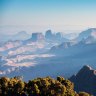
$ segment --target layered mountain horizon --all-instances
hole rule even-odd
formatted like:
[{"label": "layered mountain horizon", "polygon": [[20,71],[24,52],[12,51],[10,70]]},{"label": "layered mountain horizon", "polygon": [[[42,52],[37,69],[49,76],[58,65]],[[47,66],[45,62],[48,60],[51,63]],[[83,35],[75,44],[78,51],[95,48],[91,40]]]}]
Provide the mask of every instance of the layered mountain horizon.
[{"label": "layered mountain horizon", "polygon": [[[86,79],[82,78],[82,77],[81,73],[86,75],[87,77],[87,75],[91,77],[91,75],[93,79],[92,80],[90,79],[90,83],[92,83],[91,81],[93,81],[94,77],[93,75],[91,74],[95,73],[87,66],[86,68],[87,63],[90,67],[91,65],[94,69],[96,68],[95,63],[96,65],[96,28],[90,28],[78,34],[73,33],[63,34],[60,32],[55,33],[50,30],[46,30],[45,34],[41,32],[35,32],[30,35],[28,34],[24,31],[20,32],[16,35],[12,35],[12,37],[10,37],[10,41],[6,36],[7,40],[6,38],[7,41],[2,42],[1,40],[0,45],[0,76],[9,76],[7,77],[22,76],[23,78],[23,80],[27,81],[31,79],[33,79],[37,77],[41,77],[52,76],[50,77],[55,78],[58,76],[62,76],[66,78],[70,78],[72,75],[76,73],[77,75],[73,78],[74,77],[71,78],[74,83],[77,82],[79,82],[77,78],[79,78],[78,76],[80,75],[81,76],[79,77],[85,80],[84,82],[86,82],[89,77]],[[85,70],[90,69],[93,73],[88,75],[89,74],[87,74],[81,70],[79,75],[78,71],[84,66],[85,66],[83,69]],[[90,90],[92,89],[93,91],[93,85],[89,85],[91,86],[87,91],[85,86],[84,88],[85,88],[84,91],[86,91],[92,94],[94,94],[96,93]],[[83,85],[82,85],[78,90],[75,86],[76,90],[77,91],[83,91],[82,87]],[[77,86],[81,86],[79,85],[76,83],[76,87]],[[83,80],[82,81],[82,82],[80,81],[80,84],[82,83],[83,84]],[[87,82],[86,84],[87,87]]]}]

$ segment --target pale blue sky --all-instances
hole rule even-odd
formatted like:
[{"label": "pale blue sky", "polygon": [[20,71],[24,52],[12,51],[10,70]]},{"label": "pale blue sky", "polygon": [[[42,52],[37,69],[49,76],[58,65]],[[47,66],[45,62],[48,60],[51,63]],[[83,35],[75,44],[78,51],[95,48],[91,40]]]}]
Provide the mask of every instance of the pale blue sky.
[{"label": "pale blue sky", "polygon": [[75,29],[77,30],[81,28],[94,27],[96,27],[96,0],[0,0],[0,26],[6,26],[4,25],[11,26],[28,26],[30,25],[34,31],[43,31],[40,29],[47,28],[52,28],[58,30],[62,29],[63,31],[64,27],[66,29]]}]

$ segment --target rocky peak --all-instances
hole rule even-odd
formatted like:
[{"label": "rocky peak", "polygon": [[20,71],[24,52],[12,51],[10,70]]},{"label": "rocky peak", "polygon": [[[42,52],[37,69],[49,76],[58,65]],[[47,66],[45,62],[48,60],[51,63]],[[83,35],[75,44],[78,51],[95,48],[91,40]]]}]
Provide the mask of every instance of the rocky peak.
[{"label": "rocky peak", "polygon": [[94,95],[95,96],[96,96],[96,90],[95,92],[96,86],[96,70],[95,70],[89,66],[88,65],[84,65],[86,66],[82,66],[84,67],[82,68],[81,69],[77,74],[72,76],[70,79],[73,83],[74,81],[75,86],[75,90],[78,92],[83,90],[84,91]]},{"label": "rocky peak", "polygon": [[89,75],[87,76],[91,75],[95,75],[93,74],[95,70],[90,67],[89,65],[86,65],[82,68],[81,69],[77,74],[76,76],[78,76],[78,77],[82,75],[82,76],[85,75]]}]

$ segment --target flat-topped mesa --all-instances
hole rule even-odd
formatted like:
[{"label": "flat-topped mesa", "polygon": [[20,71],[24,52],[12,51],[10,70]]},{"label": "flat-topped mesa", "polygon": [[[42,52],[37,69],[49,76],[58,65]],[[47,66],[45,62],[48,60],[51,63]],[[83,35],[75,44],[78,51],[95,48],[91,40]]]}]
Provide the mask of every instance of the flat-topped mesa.
[{"label": "flat-topped mesa", "polygon": [[32,35],[31,40],[35,42],[36,41],[40,41],[44,40],[44,35],[41,33],[32,33]]}]

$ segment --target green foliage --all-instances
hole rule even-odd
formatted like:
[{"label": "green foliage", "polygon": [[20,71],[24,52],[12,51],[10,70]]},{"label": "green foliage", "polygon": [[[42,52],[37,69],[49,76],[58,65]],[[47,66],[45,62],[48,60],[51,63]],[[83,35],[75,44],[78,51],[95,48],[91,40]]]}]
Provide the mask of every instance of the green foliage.
[{"label": "green foliage", "polygon": [[87,93],[83,92],[80,92],[78,95],[74,90],[74,85],[71,81],[67,80],[62,77],[58,76],[60,77],[57,77],[57,80],[54,79],[49,77],[43,78],[39,78],[32,80],[30,80],[27,82],[22,81],[21,79],[17,77],[11,78],[4,77],[0,78],[0,96],[91,96]]}]

